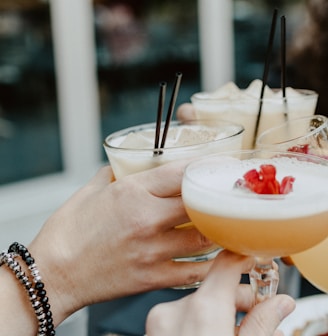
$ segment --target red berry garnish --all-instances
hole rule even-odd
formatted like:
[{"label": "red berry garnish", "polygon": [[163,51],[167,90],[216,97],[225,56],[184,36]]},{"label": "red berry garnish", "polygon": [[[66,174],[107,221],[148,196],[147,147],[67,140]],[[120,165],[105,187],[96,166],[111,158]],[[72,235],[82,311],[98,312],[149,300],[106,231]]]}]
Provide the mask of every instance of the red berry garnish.
[{"label": "red berry garnish", "polygon": [[245,188],[255,193],[260,194],[287,194],[292,191],[293,185],[295,178],[291,176],[284,177],[280,184],[276,177],[276,169],[274,165],[261,165],[259,171],[253,169],[244,174],[244,180],[240,179],[235,183],[235,186],[241,188]]},{"label": "red berry garnish", "polygon": [[309,154],[309,144],[304,144],[306,145],[297,145],[292,147],[287,150],[290,152],[294,152],[298,153]]}]

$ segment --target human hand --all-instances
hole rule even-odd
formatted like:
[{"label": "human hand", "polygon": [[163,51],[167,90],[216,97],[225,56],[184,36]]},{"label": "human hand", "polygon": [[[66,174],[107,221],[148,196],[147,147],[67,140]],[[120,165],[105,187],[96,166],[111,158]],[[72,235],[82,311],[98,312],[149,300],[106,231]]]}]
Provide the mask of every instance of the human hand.
[{"label": "human hand", "polygon": [[190,103],[184,103],[178,106],[176,114],[178,120],[192,120],[196,118],[195,111],[193,105]]},{"label": "human hand", "polygon": [[[247,273],[254,264],[254,260],[249,257],[240,256],[227,251],[222,251],[216,259],[208,275],[199,289],[194,293],[177,301],[159,304],[152,309],[148,315],[146,328],[148,336],[159,336],[163,335],[180,336],[207,335],[244,336],[255,335],[259,336],[276,335],[282,335],[277,329],[280,323],[296,307],[293,299],[286,295],[278,295],[254,306],[253,294],[249,285],[240,284],[241,273]],[[239,327],[235,327],[235,317],[237,311],[248,312]]]},{"label": "human hand", "polygon": [[112,183],[108,182],[114,176],[110,167],[103,168],[85,187],[80,190],[57,211],[47,222],[37,237],[29,247],[37,262],[47,288],[55,319],[56,324],[81,307],[97,302],[110,300],[118,297],[161,288],[184,285],[202,280],[210,267],[211,262],[193,263],[173,262],[172,258],[179,255],[185,255],[210,246],[211,242],[204,238],[196,229],[180,230],[174,229],[175,226],[189,221],[180,196],[183,171],[187,162],[176,162],[126,177]]}]

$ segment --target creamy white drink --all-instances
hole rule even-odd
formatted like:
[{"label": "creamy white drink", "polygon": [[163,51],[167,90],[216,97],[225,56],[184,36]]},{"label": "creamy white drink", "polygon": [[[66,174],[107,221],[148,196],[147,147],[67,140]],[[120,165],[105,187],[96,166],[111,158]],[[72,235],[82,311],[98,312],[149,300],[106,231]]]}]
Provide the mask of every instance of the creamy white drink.
[{"label": "creamy white drink", "polygon": [[[255,80],[245,89],[239,89],[232,81],[212,92],[201,92],[194,94],[191,98],[192,103],[195,108],[196,117],[200,119],[218,119],[229,120],[243,125],[245,129],[243,144],[243,149],[249,149],[253,147],[256,124],[258,114],[260,107],[260,97],[262,85],[262,80]],[[280,124],[287,120],[305,116],[313,115],[315,112],[318,96],[314,91],[294,89],[290,87],[286,87],[286,99],[283,98],[281,89],[271,89],[266,85],[264,93],[261,110],[261,116],[257,133],[258,136],[267,129]]]},{"label": "creamy white drink", "polygon": [[[186,158],[198,157],[204,155],[230,150],[236,150],[241,149],[244,130],[243,126],[229,122],[216,120],[207,121],[201,120],[195,120],[182,122],[176,121],[171,121],[165,145],[161,152],[160,156],[156,154],[157,150],[154,150],[156,123],[139,125],[116,132],[108,136],[104,142],[104,147],[114,173],[116,179],[119,179],[127,175],[149,169],[170,162]],[[214,244],[213,245],[192,255],[182,256],[175,258],[176,260],[182,257],[184,261],[203,261],[213,257],[212,251],[217,250],[218,246]],[[177,227],[177,229],[189,228],[192,223],[189,222]]]},{"label": "creamy white drink", "polygon": [[241,125],[223,121],[214,121],[208,122],[199,120],[197,121],[188,121],[184,122],[172,121],[169,129],[165,146],[160,155],[154,155],[155,123],[141,125],[125,129],[114,133],[105,138],[104,147],[114,172],[116,179],[134,173],[155,167],[171,161],[191,157],[195,157],[227,150],[240,149],[242,145],[242,138],[244,129]]}]

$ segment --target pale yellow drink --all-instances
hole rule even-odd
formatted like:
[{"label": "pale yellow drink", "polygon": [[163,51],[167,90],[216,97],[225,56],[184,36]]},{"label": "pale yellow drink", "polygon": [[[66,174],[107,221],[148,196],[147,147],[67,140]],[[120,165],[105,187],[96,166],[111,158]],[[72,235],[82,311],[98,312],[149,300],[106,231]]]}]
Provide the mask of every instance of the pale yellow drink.
[{"label": "pale yellow drink", "polygon": [[[196,93],[191,97],[191,101],[195,109],[196,117],[200,119],[223,119],[242,124],[245,128],[245,132],[243,140],[243,149],[250,149],[253,147],[257,118],[260,106],[260,96],[262,84],[261,80],[254,80],[247,89],[241,90],[234,83],[230,82],[223,86],[212,92],[202,92]],[[305,90],[286,88],[286,100],[283,100],[281,89],[271,89],[267,86],[264,91],[264,96],[262,100],[261,115],[257,135],[259,135],[267,129],[280,124],[287,120],[312,115],[315,113],[318,96],[316,92],[309,90]]]},{"label": "pale yellow drink", "polygon": [[[196,157],[228,150],[240,149],[242,144],[242,138],[244,129],[241,125],[223,121],[214,121],[194,120],[185,122],[173,121],[171,122],[165,146],[161,155],[154,155],[155,123],[139,125],[116,132],[110,135],[105,139],[104,146],[107,155],[111,165],[116,179],[119,179],[127,175],[159,166],[166,163],[185,158]],[[204,249],[192,255],[196,261],[206,260],[208,253],[218,248],[215,244],[210,248]],[[177,227],[186,229],[190,228],[190,222]],[[181,256],[185,258],[192,256]]]},{"label": "pale yellow drink", "polygon": [[328,293],[328,269],[327,265],[328,251],[328,237],[326,239],[313,247],[303,252],[296,254],[292,255],[291,258],[293,263],[304,277],[311,283],[316,287],[322,291]]},{"label": "pale yellow drink", "polygon": [[116,180],[130,174],[159,166],[166,163],[185,158],[195,157],[230,150],[241,149],[244,129],[240,124],[219,120],[193,120],[191,121],[171,121],[170,127],[164,149],[162,155],[154,155],[155,123],[145,124],[140,125],[121,130],[110,135],[104,140],[104,146],[106,153],[114,172]]}]

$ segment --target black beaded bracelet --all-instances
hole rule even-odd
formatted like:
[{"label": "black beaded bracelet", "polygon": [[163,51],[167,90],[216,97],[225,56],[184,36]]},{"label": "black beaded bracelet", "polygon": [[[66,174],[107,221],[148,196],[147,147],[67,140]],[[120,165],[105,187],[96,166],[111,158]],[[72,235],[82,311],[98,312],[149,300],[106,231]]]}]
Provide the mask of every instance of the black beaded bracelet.
[{"label": "black beaded bracelet", "polygon": [[[19,243],[15,242],[9,247],[8,252],[2,252],[0,255],[0,267],[5,264],[14,272],[17,278],[24,287],[27,292],[38,321],[39,326],[38,331],[38,336],[53,336],[56,334],[53,322],[51,308],[43,282],[34,259],[31,255],[26,247]],[[18,262],[14,258],[20,256],[25,263],[29,270],[33,279],[34,287],[26,275],[22,270]]]},{"label": "black beaded bracelet", "polygon": [[19,264],[15,259],[16,255],[12,253],[4,252],[3,251],[0,255],[0,267],[4,264],[6,264],[14,273],[16,277],[19,281],[24,287],[27,293],[32,304],[32,306],[35,306],[37,301],[37,297],[31,283]]}]

